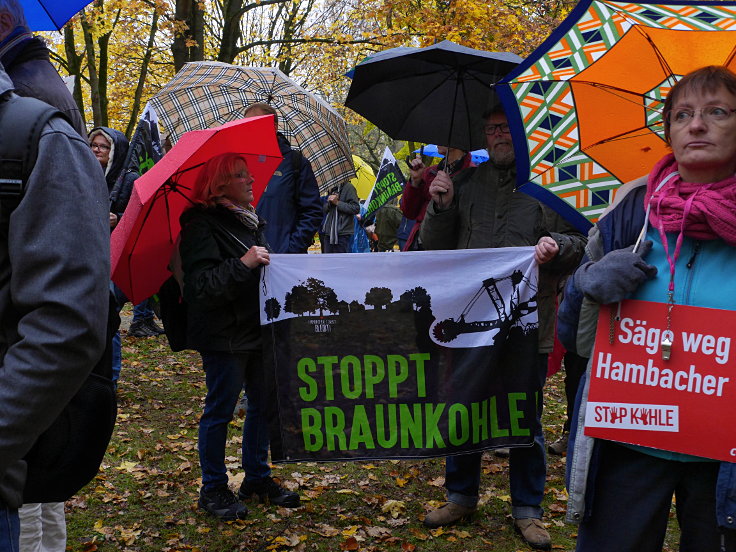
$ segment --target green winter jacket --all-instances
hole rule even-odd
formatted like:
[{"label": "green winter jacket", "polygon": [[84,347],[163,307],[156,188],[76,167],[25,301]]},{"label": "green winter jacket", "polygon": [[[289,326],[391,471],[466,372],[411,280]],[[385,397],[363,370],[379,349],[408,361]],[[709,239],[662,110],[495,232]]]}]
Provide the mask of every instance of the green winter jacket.
[{"label": "green winter jacket", "polygon": [[540,353],[551,352],[554,341],[554,330],[556,297],[561,280],[576,268],[583,254],[586,241],[585,237],[556,213],[530,196],[515,189],[516,177],[516,166],[500,167],[489,161],[477,167],[471,167],[454,176],[455,192],[452,203],[447,209],[439,210],[435,202],[430,202],[420,232],[421,241],[425,249],[469,249],[526,246],[534,246],[542,236],[550,236],[556,241],[560,249],[558,254],[552,261],[540,266],[539,285],[538,293]]}]

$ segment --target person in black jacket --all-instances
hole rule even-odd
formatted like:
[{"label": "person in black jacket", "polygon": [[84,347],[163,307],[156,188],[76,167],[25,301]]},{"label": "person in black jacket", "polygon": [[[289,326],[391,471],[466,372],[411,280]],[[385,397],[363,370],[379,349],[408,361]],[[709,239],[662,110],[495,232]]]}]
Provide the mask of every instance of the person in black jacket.
[{"label": "person in black jacket", "polygon": [[[265,416],[266,397],[264,392],[259,313],[258,288],[261,266],[269,263],[269,248],[263,234],[264,225],[251,205],[254,198],[252,188],[253,181],[244,158],[234,153],[224,153],[212,158],[203,166],[194,186],[194,197],[197,205],[184,212],[180,219],[182,229],[179,248],[184,276],[183,294],[188,306],[188,344],[200,353],[206,376],[207,392],[203,414],[200,420],[198,445],[202,474],[199,507],[225,521],[245,518],[248,509],[238,501],[254,497],[284,507],[299,507],[299,495],[285,489],[272,479],[267,457],[269,444],[268,421]],[[249,398],[243,433],[242,460],[246,476],[237,496],[229,489],[225,463],[227,428],[244,382]]]},{"label": "person in black jacket", "polygon": [[265,232],[270,245],[275,253],[305,254],[310,246],[322,220],[321,202],[318,185],[310,161],[298,150],[294,150],[285,135],[278,131],[279,115],[274,107],[266,103],[259,103],[249,105],[244,114],[246,118],[268,115],[274,115],[277,140],[283,159],[272,176],[257,205],[257,214],[268,223]]},{"label": "person in black jacket", "polygon": [[323,206],[324,216],[323,222],[320,232],[320,242],[323,253],[348,253],[349,243],[354,231],[354,218],[360,211],[360,205],[356,190],[352,183],[346,182],[329,191]]}]

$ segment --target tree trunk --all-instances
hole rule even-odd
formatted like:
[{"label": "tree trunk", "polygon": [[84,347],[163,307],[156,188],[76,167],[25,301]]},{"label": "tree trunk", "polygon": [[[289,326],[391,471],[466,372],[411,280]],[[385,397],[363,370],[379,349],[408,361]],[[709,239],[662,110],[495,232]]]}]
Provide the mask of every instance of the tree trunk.
[{"label": "tree trunk", "polygon": [[91,105],[93,114],[93,127],[100,126],[102,120],[99,81],[96,62],[95,45],[91,31],[85,17],[81,17],[81,21],[87,53],[87,63],[89,80]]},{"label": "tree trunk", "polygon": [[233,63],[237,53],[237,46],[242,36],[240,23],[243,13],[243,0],[225,0],[223,4],[223,26],[221,43],[217,60],[227,63]]},{"label": "tree trunk", "polygon": [[99,37],[98,42],[99,51],[98,62],[98,80],[99,92],[100,114],[100,125],[105,126],[109,126],[108,111],[108,66],[109,60],[108,53],[109,47],[110,33]]},{"label": "tree trunk", "polygon": [[74,30],[73,25],[65,25],[64,30],[64,41],[66,60],[66,68],[69,75],[74,77],[73,97],[79,109],[82,119],[86,127],[85,112],[81,85],[82,75],[81,65],[83,56],[76,54]]},{"label": "tree trunk", "polygon": [[130,139],[136,127],[140,110],[140,105],[146,78],[148,74],[148,69],[155,43],[155,35],[158,29],[158,23],[159,15],[158,11],[154,10],[150,28],[149,37],[145,53],[142,62],[138,81],[133,100],[129,121],[125,132],[126,136]]},{"label": "tree trunk", "polygon": [[175,13],[175,34],[171,49],[174,60],[174,65],[177,73],[186,62],[203,60],[204,30],[204,14],[197,0],[176,0]]}]

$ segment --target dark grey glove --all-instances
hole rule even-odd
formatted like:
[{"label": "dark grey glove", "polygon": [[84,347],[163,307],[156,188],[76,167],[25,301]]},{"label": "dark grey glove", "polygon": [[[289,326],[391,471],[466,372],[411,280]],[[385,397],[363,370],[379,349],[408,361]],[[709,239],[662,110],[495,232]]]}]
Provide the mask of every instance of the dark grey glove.
[{"label": "dark grey glove", "polygon": [[633,245],[623,249],[611,251],[596,262],[591,261],[580,267],[574,274],[575,284],[579,290],[591,299],[600,304],[608,304],[618,302],[628,297],[641,285],[646,281],[655,277],[657,273],[657,268],[646,263],[643,259],[652,248],[652,241],[646,241],[641,244],[638,252],[633,252]]}]

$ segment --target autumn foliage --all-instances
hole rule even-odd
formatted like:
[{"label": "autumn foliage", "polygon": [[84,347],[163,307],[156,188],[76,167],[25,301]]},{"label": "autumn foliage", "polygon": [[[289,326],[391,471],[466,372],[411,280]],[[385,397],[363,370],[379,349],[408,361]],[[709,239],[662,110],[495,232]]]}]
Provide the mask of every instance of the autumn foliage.
[{"label": "autumn foliage", "polygon": [[[146,101],[175,74],[177,67],[186,61],[213,60],[246,65],[277,66],[308,89],[316,92],[340,108],[350,83],[346,72],[370,53],[401,45],[424,46],[446,39],[479,49],[527,54],[543,40],[571,7],[572,0],[365,0],[265,0],[249,3],[242,0],[200,1],[168,0],[96,0],[66,26],[63,35],[47,33],[60,73],[76,76],[75,98],[83,107],[88,128],[105,125],[121,129],[130,136]],[[345,109],[351,123],[362,127],[366,122]]]}]

